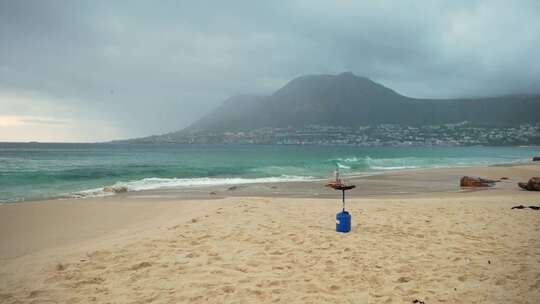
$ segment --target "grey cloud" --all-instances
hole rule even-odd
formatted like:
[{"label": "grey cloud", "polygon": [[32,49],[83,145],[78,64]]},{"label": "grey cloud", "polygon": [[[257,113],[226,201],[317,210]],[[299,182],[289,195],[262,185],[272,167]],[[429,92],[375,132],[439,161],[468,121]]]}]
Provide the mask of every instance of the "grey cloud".
[{"label": "grey cloud", "polygon": [[0,2],[0,90],[43,93],[57,102],[48,102],[46,109],[37,98],[22,105],[14,105],[5,100],[0,100],[0,109],[26,108],[34,112],[58,113],[60,121],[68,112],[71,117],[85,117],[119,129],[126,138],[181,129],[234,93],[268,94],[298,75],[349,71],[372,78],[406,95],[417,97],[485,96],[518,93],[539,93],[540,65],[540,8],[537,1],[285,1],[129,1],[22,1]]}]

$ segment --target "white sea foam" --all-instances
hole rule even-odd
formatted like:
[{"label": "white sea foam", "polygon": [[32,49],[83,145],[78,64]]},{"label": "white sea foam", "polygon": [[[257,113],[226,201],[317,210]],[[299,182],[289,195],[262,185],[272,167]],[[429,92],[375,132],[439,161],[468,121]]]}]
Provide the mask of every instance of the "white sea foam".
[{"label": "white sea foam", "polygon": [[354,169],[356,170],[364,168],[368,170],[383,171],[428,168],[446,168],[453,167],[476,166],[486,166],[504,164],[511,164],[528,163],[528,159],[520,159],[518,160],[498,158],[462,158],[450,157],[446,158],[420,157],[412,157],[412,156],[397,158],[373,158],[369,156],[363,157],[352,157],[332,159],[328,161],[334,162],[340,169]]},{"label": "white sea foam", "polygon": [[283,175],[279,177],[251,178],[154,178],[146,178],[139,180],[124,182],[119,182],[114,185],[117,186],[123,186],[127,187],[129,191],[137,191],[164,188],[198,187],[213,186],[246,184],[265,183],[288,182],[312,180],[314,177],[294,176]]},{"label": "white sea foam", "polygon": [[[294,182],[314,180],[316,178],[309,176],[295,176],[283,175],[279,177],[249,178],[159,178],[155,177],[123,182],[118,182],[113,185],[113,187],[127,187],[128,191],[136,191],[151,190],[167,188],[186,188],[214,186],[223,186],[247,184],[268,183],[290,182]],[[96,188],[72,193],[67,196],[72,197],[81,198],[90,197],[94,197],[114,195],[112,192],[107,192],[102,188]]]},{"label": "white sea foam", "polygon": [[342,169],[351,169],[351,167],[344,165],[338,162],[337,161],[337,166]]},{"label": "white sea foam", "polygon": [[409,169],[413,169],[422,168],[419,166],[385,166],[387,167],[379,166],[370,166],[371,169],[376,170],[400,170]]},{"label": "white sea foam", "polygon": [[104,188],[93,188],[95,189],[91,189],[74,192],[63,195],[64,197],[73,198],[80,198],[97,197],[101,197],[114,195],[114,193],[104,191]]}]

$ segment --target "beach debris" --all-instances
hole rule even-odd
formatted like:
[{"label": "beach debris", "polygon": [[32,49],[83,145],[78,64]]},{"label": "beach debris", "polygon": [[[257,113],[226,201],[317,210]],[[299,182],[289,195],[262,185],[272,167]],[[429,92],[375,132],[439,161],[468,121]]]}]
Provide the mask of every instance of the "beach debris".
[{"label": "beach debris", "polygon": [[232,191],[238,189],[238,187],[236,186],[232,186],[226,189],[229,191]]},{"label": "beach debris", "polygon": [[210,195],[217,195],[217,192],[213,191],[209,192]]},{"label": "beach debris", "polygon": [[128,192],[128,188],[125,186],[113,185],[115,186],[107,186],[103,188],[104,193],[105,192],[116,193],[123,193]]},{"label": "beach debris", "polygon": [[540,191],[540,177],[532,177],[527,183],[521,182],[518,183],[518,186],[523,189],[525,190],[532,191]]},{"label": "beach debris", "polygon": [[524,209],[529,208],[533,210],[540,210],[540,206],[531,206],[517,205],[519,206],[515,206],[510,209]]},{"label": "beach debris", "polygon": [[412,301],[412,303],[419,304],[425,304],[425,302],[417,299],[416,299]]},{"label": "beach debris", "polygon": [[532,161],[540,161],[540,156],[534,156],[532,159]]},{"label": "beach debris", "polygon": [[493,187],[498,180],[487,179],[478,177],[463,176],[460,181],[460,186],[463,187]]}]

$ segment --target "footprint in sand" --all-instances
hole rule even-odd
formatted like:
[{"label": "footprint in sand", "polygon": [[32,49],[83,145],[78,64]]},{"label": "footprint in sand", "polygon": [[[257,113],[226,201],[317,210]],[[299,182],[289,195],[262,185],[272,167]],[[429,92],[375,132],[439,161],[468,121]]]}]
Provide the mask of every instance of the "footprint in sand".
[{"label": "footprint in sand", "polygon": [[55,270],[59,272],[66,270],[68,268],[69,264],[62,263],[58,262],[55,266]]},{"label": "footprint in sand", "polygon": [[143,261],[145,262],[141,262],[134,265],[129,269],[134,270],[138,270],[144,268],[146,268],[151,266],[153,265],[149,262]]},{"label": "footprint in sand", "polygon": [[235,291],[235,287],[233,286],[224,286],[222,289],[223,292],[226,293],[234,293]]},{"label": "footprint in sand", "polygon": [[6,293],[0,293],[0,302],[5,303],[3,302],[7,302],[7,300],[10,300],[14,298],[12,294]]},{"label": "footprint in sand", "polygon": [[246,263],[246,264],[251,267],[259,267],[261,264],[261,262],[257,260],[251,260]]},{"label": "footprint in sand", "polygon": [[247,273],[248,269],[247,271],[247,268],[238,266],[233,269],[235,270],[243,273]]},{"label": "footprint in sand", "polygon": [[93,260],[100,261],[102,261],[109,257],[111,254],[111,252],[104,250],[97,250],[89,253],[87,253],[87,257]]},{"label": "footprint in sand", "polygon": [[86,285],[96,285],[105,282],[105,279],[101,277],[92,277],[87,279],[78,281],[73,284],[72,286],[75,288],[77,288]]},{"label": "footprint in sand", "polygon": [[29,298],[35,298],[44,296],[48,294],[48,291],[44,290],[32,290],[28,295]]},{"label": "footprint in sand", "polygon": [[269,286],[273,286],[271,287],[278,286],[282,283],[279,281],[272,281],[267,285]]},{"label": "footprint in sand", "polygon": [[495,281],[495,285],[500,286],[506,285],[506,279],[502,278],[500,278]]},{"label": "footprint in sand", "polygon": [[408,277],[402,277],[398,278],[397,282],[400,283],[406,283],[412,280],[412,278]]},{"label": "footprint in sand", "polygon": [[199,254],[195,253],[196,252],[192,252],[185,255],[186,258],[195,258],[199,257]]},{"label": "footprint in sand", "polygon": [[329,288],[331,292],[335,292],[341,289],[340,288],[338,285],[331,285]]}]

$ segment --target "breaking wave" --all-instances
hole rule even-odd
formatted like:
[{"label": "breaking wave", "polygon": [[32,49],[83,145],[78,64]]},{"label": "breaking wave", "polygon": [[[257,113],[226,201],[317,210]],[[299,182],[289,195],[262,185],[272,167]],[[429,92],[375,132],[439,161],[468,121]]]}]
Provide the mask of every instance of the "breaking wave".
[{"label": "breaking wave", "polygon": [[[216,186],[223,186],[249,184],[266,183],[294,182],[314,180],[315,178],[311,176],[295,176],[284,175],[277,177],[249,178],[162,178],[154,177],[124,182],[120,181],[112,185],[111,188],[115,188],[126,187],[128,192],[169,188],[186,188]],[[106,191],[102,188],[95,188],[68,194],[67,196],[70,197],[82,198],[87,197],[94,197],[114,195],[115,193]]]},{"label": "breaking wave", "polygon": [[339,158],[328,160],[341,169],[375,171],[411,169],[432,168],[458,167],[462,166],[481,165],[493,165],[511,163],[526,163],[528,159],[516,160],[510,160],[498,158],[457,158],[453,157],[443,158],[410,157],[394,158],[372,158],[368,156],[363,157],[357,157]]},{"label": "breaking wave", "polygon": [[154,144],[150,145],[72,144],[12,144],[0,143],[0,202],[11,202],[72,197],[91,197],[112,195],[116,192],[135,191],[173,187],[187,189],[191,187],[297,181],[331,178],[336,167],[347,178],[377,174],[394,170],[425,168],[471,166],[483,166],[529,162],[532,155],[540,155],[540,147],[402,147],[295,146],[253,145],[229,145],[223,146]]}]

